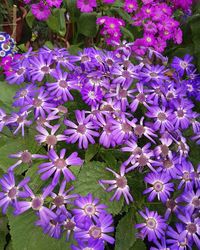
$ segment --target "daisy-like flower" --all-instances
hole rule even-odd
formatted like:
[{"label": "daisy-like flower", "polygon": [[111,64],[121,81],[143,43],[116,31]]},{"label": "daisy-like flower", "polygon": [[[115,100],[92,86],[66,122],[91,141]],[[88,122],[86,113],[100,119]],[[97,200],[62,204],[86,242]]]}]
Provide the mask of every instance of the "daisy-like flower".
[{"label": "daisy-like flower", "polygon": [[30,179],[29,177],[25,178],[17,185],[15,180],[14,173],[10,171],[9,172],[3,175],[1,179],[0,177],[0,189],[2,190],[0,193],[0,206],[2,209],[2,213],[5,214],[9,205],[16,206],[18,200],[16,199],[28,196],[28,194],[24,189],[25,185],[26,186]]},{"label": "daisy-like flower", "polygon": [[32,79],[33,83],[35,81],[42,81],[46,75],[48,75],[52,72],[51,65],[53,63],[52,58],[52,53],[47,54],[43,53],[41,53],[34,57],[34,56],[30,58],[30,64],[29,69],[30,75]]},{"label": "daisy-like flower", "polygon": [[186,55],[185,55],[183,59],[176,57],[174,57],[174,58],[171,65],[173,69],[174,68],[179,74],[181,78],[182,77],[186,71],[187,75],[191,70],[192,69],[194,68],[194,65],[191,63],[193,59],[193,57],[188,54]]},{"label": "daisy-like flower", "polygon": [[58,156],[54,149],[50,149],[48,153],[48,157],[50,161],[48,162],[43,163],[39,165],[39,169],[38,173],[42,174],[41,177],[42,180],[46,180],[47,179],[51,176],[53,175],[53,179],[52,182],[53,184],[57,184],[60,178],[62,172],[67,182],[69,182],[71,180],[75,180],[75,176],[74,175],[69,169],[70,166],[75,165],[81,166],[83,164],[83,160],[80,159],[77,152],[72,153],[69,157],[65,158],[66,150],[67,149],[62,149],[60,152],[60,156]]},{"label": "daisy-like flower", "polygon": [[[133,201],[133,198],[130,193],[130,189],[128,185],[127,179],[125,176],[125,167],[123,166],[121,166],[120,170],[120,174],[116,173],[116,172],[109,168],[106,168],[106,170],[110,171],[115,177],[115,179],[113,180],[101,180],[100,179],[99,184],[103,186],[103,187],[107,192],[111,192],[112,190],[116,189],[115,193],[114,194],[111,198],[110,200],[112,201],[115,199],[118,201],[122,195],[123,195],[125,199],[127,204],[128,204]],[[108,185],[108,187],[107,188],[103,185]]]},{"label": "daisy-like flower", "polygon": [[94,218],[95,222],[94,224],[92,221],[88,221],[85,226],[85,229],[78,231],[75,232],[75,237],[76,239],[89,240],[91,239],[95,241],[102,241],[107,242],[111,244],[113,244],[115,240],[113,240],[115,239],[107,234],[114,231],[114,227],[112,226],[113,222],[113,219],[111,215],[110,214],[102,213],[99,216],[99,218]]},{"label": "daisy-like flower", "polygon": [[52,204],[51,210],[56,210],[56,214],[62,214],[68,216],[69,214],[69,213],[66,208],[68,204],[72,204],[73,202],[72,198],[73,199],[74,199],[78,196],[75,194],[70,194],[70,193],[73,189],[73,187],[72,187],[67,190],[66,191],[66,187],[67,181],[65,180],[61,182],[60,187],[58,193],[56,193],[52,191],[50,194],[50,195],[52,198],[53,199]]},{"label": "daisy-like flower", "polygon": [[31,7],[31,11],[32,13],[37,19],[42,21],[47,20],[51,13],[50,9],[49,9],[48,5],[47,5],[42,2],[38,2],[40,3],[32,4]]},{"label": "daisy-like flower", "polygon": [[22,107],[26,105],[26,104],[31,102],[32,98],[34,97],[37,90],[36,91],[36,86],[34,84],[30,84],[16,92],[16,95],[14,97],[15,101],[13,102],[13,106],[18,107]]},{"label": "daisy-like flower", "polygon": [[63,222],[62,226],[63,224],[63,232],[66,232],[66,240],[69,241],[71,233],[75,232],[75,231],[79,230],[75,221],[75,218],[73,217],[69,217]]},{"label": "daisy-like flower", "polygon": [[93,145],[95,142],[95,141],[93,137],[95,137],[99,136],[99,133],[95,131],[96,127],[90,119],[90,116],[85,117],[85,111],[76,110],[75,112],[77,123],[78,121],[78,125],[69,120],[65,120],[64,123],[69,128],[65,130],[65,134],[69,137],[67,137],[67,142],[70,143],[74,143],[78,141],[79,141],[79,148],[84,148],[85,150],[88,146],[88,142],[92,143]]},{"label": "daisy-like flower", "polygon": [[29,193],[29,197],[31,198],[31,201],[18,201],[17,205],[15,208],[14,215],[19,215],[23,213],[31,208],[33,210],[37,213],[38,213],[41,220],[47,222],[51,220],[52,219],[56,219],[56,214],[51,210],[45,206],[44,207],[45,199],[48,196],[52,189],[52,186],[50,186],[46,187],[41,195],[37,196],[35,195],[31,189],[27,186],[25,186],[25,191]]},{"label": "daisy-like flower", "polygon": [[81,196],[77,198],[74,202],[74,206],[75,204],[76,208],[72,210],[73,214],[74,214],[76,223],[81,224],[79,223],[83,223],[84,226],[84,222],[89,218],[90,219],[98,218],[99,217],[101,213],[106,213],[106,210],[107,206],[103,204],[99,204],[99,199],[95,198],[93,198],[91,193],[90,193],[86,196]]},{"label": "daisy-like flower", "polygon": [[9,167],[8,171],[13,171],[16,167],[23,163],[26,164],[31,165],[32,161],[32,159],[46,159],[47,157],[48,156],[37,154],[30,154],[32,153],[27,150],[23,150],[25,151],[21,151],[17,153],[9,155],[10,158],[17,158],[19,159],[16,163]]},{"label": "daisy-like flower", "polygon": [[147,64],[146,63],[145,68],[143,68],[141,73],[140,74],[140,75],[145,82],[149,82],[153,80],[153,81],[158,82],[168,80],[168,78],[165,74],[165,72],[168,70],[164,67],[166,66],[158,66],[160,65],[152,66]]},{"label": "daisy-like flower", "polygon": [[59,124],[58,124],[51,127],[51,132],[49,133],[47,129],[46,129],[40,125],[39,125],[36,127],[37,131],[41,133],[41,134],[35,136],[36,141],[40,144],[42,144],[43,143],[48,145],[48,148],[52,148],[56,145],[58,141],[66,141],[66,136],[62,134],[55,135],[60,126]]},{"label": "daisy-like flower", "polygon": [[31,122],[33,121],[27,120],[28,114],[29,113],[31,112],[24,112],[22,113],[15,113],[11,114],[11,115],[7,121],[6,125],[7,124],[14,126],[17,126],[16,130],[14,132],[15,135],[21,128],[22,132],[22,136],[24,136],[24,134],[25,126],[29,126],[33,123]]},{"label": "daisy-like flower", "polygon": [[0,133],[2,131],[7,122],[9,118],[3,109],[0,109]]},{"label": "daisy-like flower", "polygon": [[168,109],[167,111],[166,107],[162,106],[161,108],[158,106],[151,106],[153,107],[148,107],[148,112],[147,110],[146,116],[150,118],[154,118],[155,120],[153,124],[153,128],[157,131],[158,130],[160,130],[161,133],[165,132],[167,130],[172,131],[174,127],[173,128],[172,121],[172,117],[171,119],[172,114],[172,110]]},{"label": "daisy-like flower", "polygon": [[24,82],[27,74],[27,67],[28,65],[26,61],[23,61],[13,66],[12,71],[13,72],[6,77],[6,81],[10,84],[20,84]]},{"label": "daisy-like flower", "polygon": [[81,12],[91,12],[93,11],[93,7],[94,9],[97,5],[96,0],[88,1],[90,0],[78,0],[77,3],[77,8],[79,8]]},{"label": "daisy-like flower", "polygon": [[166,175],[164,174],[166,173],[160,173],[154,172],[156,173],[149,173],[146,177],[145,175],[144,181],[152,185],[151,187],[146,189],[143,193],[146,194],[150,193],[148,197],[149,202],[150,201],[153,201],[157,195],[158,200],[161,200],[164,204],[170,196],[170,192],[172,192],[174,191],[173,187],[174,185],[173,183],[169,183],[170,178],[171,180],[170,176]]},{"label": "daisy-like flower", "polygon": [[140,233],[145,239],[146,235],[148,237],[148,241],[155,241],[163,237],[164,237],[166,227],[167,227],[165,219],[162,218],[157,212],[153,211],[149,211],[147,207],[145,210],[145,213],[141,211],[139,212],[141,216],[145,219],[145,222],[140,224],[136,224],[135,227],[138,229],[140,229]]},{"label": "daisy-like flower", "polygon": [[199,250],[200,248],[200,218],[198,217],[193,219],[191,215],[191,212],[185,212],[185,214],[184,215],[180,214],[179,213],[178,218],[185,224],[185,228],[183,232],[182,231],[181,236],[186,237],[191,245],[195,244]]},{"label": "daisy-like flower", "polygon": [[94,87],[85,85],[85,87],[84,85],[81,91],[82,97],[85,102],[86,103],[91,106],[95,106],[102,100],[103,96],[103,94],[100,87]]},{"label": "daisy-like flower", "polygon": [[73,100],[73,96],[71,95],[70,90],[74,88],[73,87],[70,83],[67,78],[68,78],[68,74],[67,72],[63,72],[59,69],[57,68],[55,72],[52,73],[52,76],[58,81],[51,83],[46,83],[47,89],[50,92],[51,96],[58,98],[64,101],[65,102],[69,100]]},{"label": "daisy-like flower", "polygon": [[86,249],[97,250],[103,250],[105,249],[104,244],[102,239],[102,241],[98,240],[96,241],[95,239],[95,241],[92,239],[88,240],[90,241],[85,242],[85,240],[83,241],[78,240],[78,246],[72,245],[71,248],[73,250],[82,250]]}]

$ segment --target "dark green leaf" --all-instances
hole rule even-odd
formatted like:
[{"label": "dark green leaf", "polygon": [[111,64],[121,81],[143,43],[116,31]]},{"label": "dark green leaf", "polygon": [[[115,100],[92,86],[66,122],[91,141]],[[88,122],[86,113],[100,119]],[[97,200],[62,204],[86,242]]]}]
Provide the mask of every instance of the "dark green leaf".
[{"label": "dark green leaf", "polygon": [[4,248],[6,244],[6,235],[8,234],[8,230],[7,225],[8,221],[6,216],[0,215],[0,249],[4,249]]},{"label": "dark green leaf", "polygon": [[82,13],[79,19],[78,24],[78,32],[88,37],[95,37],[97,32],[97,28],[96,21],[97,14],[93,12],[94,13]]},{"label": "dark green leaf", "polygon": [[147,249],[145,243],[141,240],[137,239],[137,240],[134,244],[129,250],[146,250]]},{"label": "dark green leaf", "polygon": [[60,34],[58,35],[64,36],[66,33],[66,27],[65,14],[66,10],[63,8],[57,9],[59,8],[54,8],[52,12],[52,15],[50,15],[46,22],[49,28],[54,32]]},{"label": "dark green leaf", "polygon": [[85,161],[86,163],[92,160],[92,159],[97,153],[99,149],[99,145],[97,144],[91,145],[93,144],[89,145],[89,146],[85,154]]},{"label": "dark green leaf", "polygon": [[33,27],[33,23],[35,19],[35,17],[30,10],[26,16],[26,21],[29,27],[32,28]]}]

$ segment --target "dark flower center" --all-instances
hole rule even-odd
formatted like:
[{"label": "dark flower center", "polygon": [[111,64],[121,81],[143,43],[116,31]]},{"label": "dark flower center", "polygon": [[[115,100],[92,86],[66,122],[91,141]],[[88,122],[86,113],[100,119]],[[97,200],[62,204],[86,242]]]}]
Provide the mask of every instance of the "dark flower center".
[{"label": "dark flower center", "polygon": [[172,167],[173,166],[173,162],[170,160],[164,160],[163,163],[164,168],[166,168],[167,169]]},{"label": "dark flower center", "polygon": [[36,97],[37,98],[34,98],[33,102],[33,106],[37,108],[37,107],[41,107],[41,106],[43,102],[42,100]]},{"label": "dark flower center", "polygon": [[155,87],[155,92],[157,95],[161,95],[162,92],[161,91],[159,87],[157,87],[156,89]]},{"label": "dark flower center", "polygon": [[150,75],[153,79],[154,78],[158,76],[159,75],[155,72],[151,72]]},{"label": "dark flower center", "polygon": [[134,133],[138,136],[140,137],[144,134],[145,130],[145,128],[141,125],[137,125],[134,129]]},{"label": "dark flower center", "polygon": [[35,197],[32,201],[32,209],[35,210],[41,210],[39,209],[43,206],[44,202],[43,199],[39,198],[40,197]]},{"label": "dark flower center", "polygon": [[90,236],[94,238],[95,239],[97,239],[101,237],[101,228],[100,228],[96,226],[92,226],[89,230],[89,232]]},{"label": "dark flower center", "polygon": [[128,97],[127,96],[127,90],[123,89],[120,89],[119,92],[119,97],[124,98]]},{"label": "dark flower center", "polygon": [[185,181],[189,181],[190,180],[190,176],[189,172],[184,172],[182,177]]},{"label": "dark flower center", "polygon": [[79,125],[77,129],[77,133],[78,132],[82,134],[85,134],[86,130],[86,126],[82,124],[83,125]]},{"label": "dark flower center", "polygon": [[64,197],[62,196],[56,196],[53,201],[54,204],[58,207],[62,206],[64,203]]},{"label": "dark flower center", "polygon": [[157,225],[157,223],[155,219],[153,218],[148,218],[146,221],[146,223],[147,227],[151,229],[155,229]]},{"label": "dark flower center", "polygon": [[113,109],[111,105],[106,105],[104,106],[103,106],[101,110],[104,111],[111,111],[109,112],[113,111]]},{"label": "dark flower center", "polygon": [[37,124],[42,125],[46,122],[47,122],[46,118],[45,118],[41,116],[42,117],[38,117],[37,120]]},{"label": "dark flower center", "polygon": [[197,232],[197,228],[196,224],[192,223],[191,223],[189,224],[188,224],[186,228],[189,233],[194,234]]},{"label": "dark flower center", "polygon": [[125,78],[130,78],[130,73],[126,70],[125,69],[122,73],[122,76]]},{"label": "dark flower center", "polygon": [[61,158],[57,159],[54,163],[55,167],[59,169],[63,169],[66,165],[66,163],[64,159],[59,159]]},{"label": "dark flower center", "polygon": [[200,206],[200,199],[196,198],[195,198],[192,200],[192,204],[196,207],[194,208],[199,208]]},{"label": "dark flower center", "polygon": [[157,118],[161,121],[165,121],[167,117],[165,116],[167,115],[163,112],[159,112],[157,116]]},{"label": "dark flower center", "polygon": [[67,88],[68,86],[67,82],[64,80],[60,80],[59,82],[59,86],[62,88]]},{"label": "dark flower center", "polygon": [[145,101],[146,99],[144,94],[143,93],[139,93],[136,97],[140,103],[146,102]]},{"label": "dark flower center", "polygon": [[9,191],[8,193],[8,197],[11,199],[14,199],[16,196],[18,191],[16,187],[12,187]]},{"label": "dark flower center", "polygon": [[188,67],[188,63],[184,61],[182,61],[181,60],[180,65],[183,69],[186,69]]},{"label": "dark flower center", "polygon": [[163,190],[163,183],[159,181],[158,181],[154,183],[153,187],[156,192],[159,192]]},{"label": "dark flower center", "polygon": [[26,151],[24,151],[21,156],[21,159],[23,163],[31,163],[32,156],[30,152]]},{"label": "dark flower center", "polygon": [[55,135],[50,135],[46,137],[46,143],[51,146],[52,146],[56,145],[57,141],[57,139]]},{"label": "dark flower center", "polygon": [[46,74],[48,74],[50,72],[50,68],[47,66],[43,66],[41,69],[41,71],[45,73]]},{"label": "dark flower center", "polygon": [[58,109],[60,113],[67,114],[68,113],[68,109],[64,106],[61,105],[56,108]]},{"label": "dark flower center", "polygon": [[75,227],[75,223],[70,220],[68,222],[67,220],[67,224],[66,222],[64,226],[65,230],[69,230],[72,231]]},{"label": "dark flower center", "polygon": [[116,179],[116,184],[118,188],[123,188],[121,189],[125,188],[126,184],[127,186],[127,180],[125,176],[123,176]]},{"label": "dark flower center", "polygon": [[168,155],[169,151],[168,146],[166,145],[161,145],[160,147],[162,156],[165,157]]},{"label": "dark flower center", "polygon": [[167,97],[168,100],[173,99],[175,97],[173,92],[168,92],[166,97]]},{"label": "dark flower center", "polygon": [[22,90],[20,93],[20,97],[25,97],[28,93],[28,91],[26,90]]},{"label": "dark flower center", "polygon": [[178,117],[182,118],[183,116],[184,118],[184,111],[182,110],[178,110],[177,113]]},{"label": "dark flower center", "polygon": [[142,149],[140,147],[136,147],[133,152],[134,155],[141,155],[142,153]]},{"label": "dark flower center", "polygon": [[110,134],[112,132],[111,127],[112,129],[112,124],[106,124],[104,127],[104,132],[105,130],[107,134]]},{"label": "dark flower center", "polygon": [[141,155],[138,159],[139,166],[143,167],[146,166],[147,162],[148,164],[148,159],[145,155],[141,154]]},{"label": "dark flower center", "polygon": [[92,204],[87,204],[84,208],[85,213],[89,216],[91,216],[95,214],[96,210],[95,206]]},{"label": "dark flower center", "polygon": [[18,69],[16,73],[18,74],[16,75],[22,75],[24,72],[25,71],[24,68],[19,68],[21,69]]},{"label": "dark flower center", "polygon": [[[89,61],[90,58],[86,55],[83,55],[81,58],[81,62],[83,63]],[[86,4],[89,4],[89,0],[84,0],[85,5]]]},{"label": "dark flower center", "polygon": [[17,123],[23,123],[24,121],[24,117],[23,116],[19,116],[17,119]]},{"label": "dark flower center", "polygon": [[113,60],[111,59],[107,59],[106,62],[109,66],[112,66],[113,64]]},{"label": "dark flower center", "polygon": [[122,126],[122,130],[126,133],[130,132],[132,128],[128,123],[123,123]]},{"label": "dark flower center", "polygon": [[167,200],[166,205],[166,207],[173,211],[176,206],[176,202],[172,199],[168,199],[170,200]]}]

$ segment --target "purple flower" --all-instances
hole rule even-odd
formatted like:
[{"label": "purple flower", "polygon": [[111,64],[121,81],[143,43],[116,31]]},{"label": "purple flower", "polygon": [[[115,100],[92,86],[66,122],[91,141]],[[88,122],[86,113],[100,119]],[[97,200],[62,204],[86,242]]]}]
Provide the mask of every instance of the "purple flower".
[{"label": "purple flower", "polygon": [[0,133],[2,131],[7,122],[9,118],[6,114],[4,110],[2,109],[0,109]]},{"label": "purple flower", "polygon": [[30,178],[29,177],[25,178],[17,185],[16,184],[14,174],[13,172],[9,171],[8,173],[4,174],[2,178],[0,180],[0,187],[2,191],[0,193],[0,206],[2,209],[2,213],[5,214],[9,205],[16,206],[17,206],[18,200],[16,199],[23,197],[28,197],[28,193],[24,190],[24,188],[30,180]]},{"label": "purple flower", "polygon": [[102,204],[99,204],[99,199],[95,198],[93,200],[92,194],[90,193],[86,196],[81,196],[77,198],[74,202],[74,205],[77,207],[73,209],[72,212],[74,214],[76,223],[80,226],[82,223],[84,227],[84,223],[88,218],[91,219],[97,218],[99,217],[101,213],[106,213],[106,205]]},{"label": "purple flower", "polygon": [[114,244],[115,239],[107,234],[114,231],[114,227],[110,225],[114,224],[113,223],[113,219],[111,215],[109,214],[101,213],[99,216],[99,218],[94,218],[95,222],[94,224],[92,221],[88,221],[87,225],[85,225],[86,228],[82,230],[78,231],[75,232],[75,237],[76,239],[89,240],[91,239],[95,241],[95,240],[107,242],[111,244]]},{"label": "purple flower", "polygon": [[18,91],[17,91],[15,96],[14,97],[15,101],[13,102],[13,106],[18,107],[22,107],[29,103],[30,103],[36,92],[36,86],[34,84],[30,84],[26,86],[27,87],[22,88]]},{"label": "purple flower", "polygon": [[6,82],[7,80],[9,84],[20,84],[24,82],[27,74],[27,67],[28,65],[26,61],[24,61],[20,62],[20,63],[13,66],[13,71],[10,75],[6,77]]},{"label": "purple flower", "polygon": [[187,54],[188,55],[185,55],[183,59],[177,58],[179,57],[174,57],[174,58],[171,65],[173,69],[174,68],[179,74],[181,78],[182,77],[186,71],[187,75],[190,71],[190,70],[194,68],[194,65],[191,63],[193,59],[193,57]]},{"label": "purple flower", "polygon": [[44,143],[48,145],[49,148],[53,148],[58,142],[59,141],[64,141],[66,140],[66,136],[61,134],[55,135],[60,126],[58,123],[57,125],[51,126],[51,132],[49,133],[45,128],[40,125],[39,125],[36,127],[37,131],[41,133],[41,134],[35,136],[35,140],[40,144]]},{"label": "purple flower", "polygon": [[170,178],[171,179],[169,175],[167,175],[164,173],[159,173],[155,172],[153,173],[149,173],[149,174],[145,176],[144,181],[152,185],[151,187],[146,189],[143,193],[146,194],[150,193],[148,199],[149,201],[153,201],[157,195],[158,200],[161,200],[164,204],[170,196],[170,192],[172,192],[174,191],[173,187],[174,185],[173,183],[169,183]]},{"label": "purple flower", "polygon": [[79,8],[81,12],[91,12],[93,11],[93,7],[94,9],[97,5],[96,0],[88,1],[89,0],[84,1],[86,0],[78,0],[77,3],[77,8]]},{"label": "purple flower", "polygon": [[[113,180],[101,180],[100,179],[99,184],[103,186],[103,187],[107,192],[111,192],[112,190],[116,189],[115,193],[114,194],[111,198],[110,200],[112,201],[115,199],[118,201],[122,195],[123,195],[125,199],[127,204],[128,204],[133,201],[133,198],[130,193],[130,189],[127,183],[127,179],[125,176],[125,169],[122,165],[120,169],[120,174],[116,173],[116,172],[109,168],[106,168],[106,170],[110,171],[115,177],[115,179]],[[108,187],[107,188],[103,185],[108,185]]]},{"label": "purple flower", "polygon": [[138,229],[140,229],[140,235],[141,233],[143,237],[148,237],[148,241],[156,241],[156,240],[161,238],[164,237],[166,226],[167,228],[166,222],[157,212],[153,211],[149,211],[147,207],[145,210],[145,213],[141,211],[139,212],[141,216],[145,219],[145,222],[140,224],[136,224],[135,227]]},{"label": "purple flower", "polygon": [[78,246],[72,245],[71,248],[73,250],[82,250],[87,249],[98,250],[102,250],[106,249],[104,247],[103,239],[102,241],[99,240],[95,241],[92,239],[91,239],[87,242],[78,240]]},{"label": "purple flower", "polygon": [[33,14],[37,19],[42,21],[47,20],[51,13],[50,9],[49,9],[48,5],[47,5],[42,2],[38,2],[40,3],[32,4],[31,7],[31,11]]},{"label": "purple flower", "polygon": [[83,163],[83,161],[78,157],[78,153],[76,152],[72,153],[69,157],[65,158],[66,150],[67,149],[62,149],[60,152],[60,156],[58,156],[54,149],[50,149],[48,153],[48,157],[50,161],[48,162],[43,163],[39,165],[39,169],[38,173],[42,174],[41,177],[42,180],[45,180],[49,178],[49,177],[53,175],[53,179],[52,182],[53,184],[57,184],[59,180],[61,174],[62,172],[64,176],[66,181],[75,180],[75,177],[73,173],[69,170],[69,167],[73,165],[80,165],[80,167]]},{"label": "purple flower", "polygon": [[96,128],[93,123],[94,122],[90,121],[90,116],[85,117],[85,111],[76,110],[75,112],[77,123],[78,121],[78,125],[69,120],[65,120],[64,123],[66,126],[70,127],[72,127],[65,130],[65,134],[69,137],[67,137],[67,142],[70,143],[74,143],[78,141],[79,141],[79,148],[84,148],[85,150],[88,146],[88,142],[92,143],[93,145],[95,142],[94,138],[93,140],[93,136],[95,137],[99,136],[99,133],[93,130],[97,129]]},{"label": "purple flower", "polygon": [[85,102],[86,103],[91,106],[95,106],[102,100],[103,96],[102,92],[100,87],[96,86],[94,87],[85,85],[82,89],[81,91],[82,97]]}]

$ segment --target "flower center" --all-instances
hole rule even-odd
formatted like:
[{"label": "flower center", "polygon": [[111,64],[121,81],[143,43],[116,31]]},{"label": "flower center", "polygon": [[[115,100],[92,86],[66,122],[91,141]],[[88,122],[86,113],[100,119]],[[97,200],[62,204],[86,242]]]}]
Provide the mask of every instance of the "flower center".
[{"label": "flower center", "polygon": [[124,98],[128,97],[127,96],[127,90],[123,89],[120,89],[119,92],[119,97]]},{"label": "flower center", "polygon": [[167,115],[163,112],[159,112],[157,116],[157,118],[161,121],[165,121],[167,117],[165,116]]},{"label": "flower center", "polygon": [[125,69],[122,73],[122,76],[125,78],[130,78],[130,73],[126,70]]},{"label": "flower center", "polygon": [[21,69],[18,69],[16,73],[18,74],[16,75],[22,75],[24,72],[25,71],[24,68],[19,68]]},{"label": "flower center", "polygon": [[141,154],[141,155],[138,159],[139,166],[143,167],[147,165],[146,164],[148,163],[148,158],[143,154]]},{"label": "flower center", "polygon": [[35,197],[32,201],[32,209],[35,210],[41,210],[39,209],[43,206],[44,202],[43,199],[39,198],[40,197]]},{"label": "flower center", "polygon": [[84,208],[84,212],[89,216],[91,216],[95,214],[96,210],[95,206],[92,204],[87,204]]},{"label": "flower center", "polygon": [[65,106],[61,105],[56,108],[58,109],[60,113],[67,114],[68,112],[68,110]]},{"label": "flower center", "polygon": [[30,152],[26,151],[24,151],[21,156],[21,159],[23,163],[31,163],[32,156]]},{"label": "flower center", "polygon": [[66,163],[64,159],[59,159],[61,158],[57,159],[54,163],[54,166],[59,169],[64,169],[62,168],[66,167]]},{"label": "flower center", "polygon": [[54,204],[58,207],[62,206],[64,203],[64,197],[62,196],[56,196],[53,201]]},{"label": "flower center", "polygon": [[173,166],[173,162],[170,160],[164,160],[163,162],[163,166],[167,169],[171,168]]},{"label": "flower center", "polygon": [[190,180],[190,176],[189,172],[185,171],[187,172],[184,172],[182,177],[185,181],[189,181]]},{"label": "flower center", "polygon": [[89,91],[88,96],[90,99],[96,99],[96,96],[94,91]]},{"label": "flower center", "polygon": [[24,117],[23,116],[19,116],[17,119],[17,123],[23,123],[24,121]]},{"label": "flower center", "polygon": [[166,145],[161,145],[160,147],[162,156],[165,157],[168,155],[169,151],[168,146]]},{"label": "flower center", "polygon": [[43,66],[41,69],[41,71],[45,73],[46,74],[48,74],[50,72],[50,68],[47,66]]},{"label": "flower center", "polygon": [[[87,55],[83,55],[81,58],[81,62],[83,63],[89,61],[89,57]],[[89,2],[88,0],[83,0],[87,2],[86,4],[90,3]]]},{"label": "flower center", "polygon": [[123,123],[122,126],[122,130],[126,133],[130,132],[132,128],[128,123]]},{"label": "flower center", "polygon": [[89,230],[89,232],[90,236],[94,238],[95,239],[97,239],[101,237],[101,228],[100,228],[96,226],[92,226]]},{"label": "flower center", "polygon": [[143,93],[139,93],[136,97],[140,103],[146,102],[145,101],[146,99],[144,94]]},{"label": "flower center", "polygon": [[68,221],[64,224],[64,226],[65,230],[69,230],[72,231],[75,227],[75,223],[70,220]]},{"label": "flower center", "polygon": [[153,187],[156,192],[159,192],[163,190],[163,183],[159,181],[158,181],[154,183]]},{"label": "flower center", "polygon": [[155,229],[157,225],[157,223],[155,219],[153,218],[148,218],[146,221],[146,223],[147,227],[151,229]]},{"label": "flower center", "polygon": [[86,130],[86,126],[82,124],[83,125],[79,125],[77,129],[77,133],[78,132],[81,134],[85,134]]},{"label": "flower center", "polygon": [[173,211],[176,206],[176,202],[172,199],[168,199],[170,200],[167,200],[166,205],[166,207]]},{"label": "flower center", "polygon": [[110,134],[112,132],[111,127],[112,129],[112,124],[109,124],[109,123],[104,126],[104,131],[108,134]]},{"label": "flower center", "polygon": [[110,66],[114,65],[113,64],[113,60],[109,58],[109,59],[106,60],[106,63]]},{"label": "flower center", "polygon": [[192,205],[193,204],[195,208],[199,208],[200,206],[200,199],[195,197],[192,201]]},{"label": "flower center", "polygon": [[9,191],[8,194],[7,194],[10,199],[14,199],[16,197],[18,190],[16,187],[12,187]]},{"label": "flower center", "polygon": [[182,61],[181,60],[180,65],[183,69],[186,69],[188,67],[188,63],[184,61]]},{"label": "flower center", "polygon": [[137,125],[134,129],[134,133],[138,136],[140,137],[144,134],[145,130],[145,128],[141,125]]},{"label": "flower center", "polygon": [[127,186],[127,180],[125,176],[121,177],[120,177],[116,179],[116,183],[117,187],[122,189],[125,188],[126,184]]},{"label": "flower center", "polygon": [[183,116],[184,118],[184,111],[182,110],[178,110],[177,113],[178,117],[182,118]]},{"label": "flower center", "polygon": [[37,98],[34,98],[33,102],[33,106],[37,108],[37,107],[41,107],[41,106],[43,102],[42,100],[36,97]]},{"label": "flower center", "polygon": [[[155,72],[151,72],[150,75],[153,79],[154,78],[158,76],[159,75]],[[160,89],[158,88],[156,89],[159,89],[159,93],[160,93]]]},{"label": "flower center", "polygon": [[28,91],[26,90],[22,90],[20,93],[20,97],[25,97],[28,93]]},{"label": "flower center", "polygon": [[57,141],[57,139],[55,135],[50,135],[46,137],[46,143],[51,146],[52,146],[56,145]]},{"label": "flower center", "polygon": [[191,223],[189,224],[188,224],[186,228],[189,233],[194,234],[197,232],[197,228],[196,224],[192,223]]},{"label": "flower center", "polygon": [[60,80],[59,82],[59,86],[62,88],[67,88],[68,86],[67,82],[64,80]]}]

